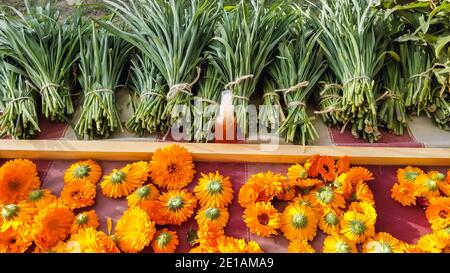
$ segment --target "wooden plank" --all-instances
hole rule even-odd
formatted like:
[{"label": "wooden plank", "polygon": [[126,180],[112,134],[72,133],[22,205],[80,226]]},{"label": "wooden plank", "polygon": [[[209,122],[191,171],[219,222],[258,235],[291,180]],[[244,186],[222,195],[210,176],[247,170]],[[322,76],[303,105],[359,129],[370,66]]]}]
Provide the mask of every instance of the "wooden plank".
[{"label": "wooden plank", "polygon": [[[450,149],[438,148],[398,148],[319,146],[308,146],[304,149],[300,146],[289,145],[271,146],[255,144],[220,144],[178,143],[191,151],[196,161],[201,162],[226,162],[259,163],[290,163],[301,162],[315,154],[339,157],[346,155],[350,157],[353,164],[370,165],[405,165],[450,166]],[[77,160],[90,158],[97,160],[123,161],[149,160],[154,151],[170,143],[152,142],[84,141],[29,140],[0,140],[0,158],[18,158],[60,160]]]}]

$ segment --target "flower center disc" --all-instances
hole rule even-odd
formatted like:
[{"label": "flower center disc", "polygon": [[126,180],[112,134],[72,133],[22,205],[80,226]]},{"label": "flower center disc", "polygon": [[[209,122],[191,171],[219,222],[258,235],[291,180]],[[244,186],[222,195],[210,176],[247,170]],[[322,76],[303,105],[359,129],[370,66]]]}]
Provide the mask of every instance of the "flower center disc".
[{"label": "flower center disc", "polygon": [[260,224],[265,225],[267,225],[269,223],[269,219],[270,219],[268,215],[265,213],[261,213],[263,214],[258,215],[258,217],[257,217]]},{"label": "flower center disc", "polygon": [[78,216],[77,214],[76,220],[77,224],[82,225],[87,223],[88,221],[88,216],[85,214],[79,214]]},{"label": "flower center disc", "polygon": [[90,172],[91,171],[90,167],[85,165],[82,165],[75,168],[74,173],[73,173],[76,178],[83,178],[87,176]]},{"label": "flower center disc", "polygon": [[146,197],[151,193],[151,189],[147,186],[142,186],[144,187],[139,188],[137,192],[138,197],[142,199]]},{"label": "flower center disc", "polygon": [[406,172],[405,175],[406,180],[409,181],[414,181],[417,177],[419,174],[415,172]]},{"label": "flower center disc", "polygon": [[181,196],[178,196],[170,198],[168,202],[168,206],[170,210],[175,211],[181,208],[182,208],[184,201],[183,203],[183,198]]},{"label": "flower center disc", "polygon": [[448,210],[443,210],[439,211],[439,216],[444,219],[445,219],[447,218],[449,213]]},{"label": "flower center disc", "polygon": [[168,233],[164,232],[160,234],[156,240],[157,240],[157,243],[159,247],[163,247],[167,245],[170,241],[171,239],[171,235]]},{"label": "flower center disc", "polygon": [[332,202],[334,195],[333,191],[331,188],[327,187],[320,188],[316,195],[317,199],[321,201],[326,204],[330,204]]},{"label": "flower center disc", "polygon": [[2,210],[2,217],[6,219],[8,219],[12,218],[16,215],[19,210],[19,208],[18,206],[14,204],[9,204],[11,205],[4,206]]},{"label": "flower center disc", "polygon": [[222,190],[222,186],[220,182],[221,181],[215,180],[211,180],[207,185],[207,189],[209,193],[214,194],[220,193]]},{"label": "flower center disc", "polygon": [[359,235],[363,234],[366,228],[364,224],[364,223],[360,222],[362,221],[355,220],[350,223],[350,228],[353,234]]},{"label": "flower center disc", "polygon": [[327,224],[328,222],[328,224],[333,226],[338,224],[339,222],[339,220],[337,216],[333,213],[328,213],[327,215],[326,213],[325,220]]},{"label": "flower center disc", "polygon": [[220,217],[220,210],[217,208],[209,208],[205,210],[205,215],[208,219],[213,220],[214,220]]},{"label": "flower center disc", "polygon": [[13,180],[9,183],[8,184],[8,189],[12,191],[15,191],[19,189],[20,185],[20,183],[16,182],[18,181]]},{"label": "flower center disc", "polygon": [[123,172],[121,171],[118,171],[114,172],[111,176],[110,181],[113,183],[118,184],[123,182],[126,176],[127,175]]},{"label": "flower center disc", "polygon": [[177,170],[177,165],[172,163],[173,164],[170,164],[167,168],[168,172],[171,174],[175,173]]},{"label": "flower center disc", "polygon": [[37,201],[37,200],[41,199],[44,193],[44,191],[42,190],[32,190],[34,191],[30,192],[29,196],[29,200],[33,201]]},{"label": "flower center disc", "polygon": [[292,216],[292,223],[294,227],[300,229],[300,228],[304,228],[308,223],[308,219],[304,214],[298,213]]},{"label": "flower center disc", "polygon": [[337,242],[336,245],[336,252],[339,253],[350,253],[350,247],[347,243],[343,242]]}]

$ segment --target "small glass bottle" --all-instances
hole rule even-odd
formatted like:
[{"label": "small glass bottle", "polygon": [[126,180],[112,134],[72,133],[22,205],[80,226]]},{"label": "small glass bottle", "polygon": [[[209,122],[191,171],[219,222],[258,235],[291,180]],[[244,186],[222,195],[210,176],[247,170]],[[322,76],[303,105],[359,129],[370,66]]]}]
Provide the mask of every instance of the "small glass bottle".
[{"label": "small glass bottle", "polygon": [[226,90],[222,92],[221,98],[221,102],[219,112],[219,114],[216,119],[215,124],[215,143],[236,143],[237,141],[236,120],[234,114],[233,98],[232,91]]}]

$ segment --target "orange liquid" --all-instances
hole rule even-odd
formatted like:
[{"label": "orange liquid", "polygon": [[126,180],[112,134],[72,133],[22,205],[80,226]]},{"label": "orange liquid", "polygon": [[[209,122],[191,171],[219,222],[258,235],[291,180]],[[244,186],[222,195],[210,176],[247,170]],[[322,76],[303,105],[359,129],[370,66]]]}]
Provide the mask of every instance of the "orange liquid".
[{"label": "orange liquid", "polygon": [[215,124],[215,143],[237,143],[237,130],[236,121],[233,117],[233,121],[231,122],[228,120],[226,123],[227,119],[221,120],[217,120]]}]

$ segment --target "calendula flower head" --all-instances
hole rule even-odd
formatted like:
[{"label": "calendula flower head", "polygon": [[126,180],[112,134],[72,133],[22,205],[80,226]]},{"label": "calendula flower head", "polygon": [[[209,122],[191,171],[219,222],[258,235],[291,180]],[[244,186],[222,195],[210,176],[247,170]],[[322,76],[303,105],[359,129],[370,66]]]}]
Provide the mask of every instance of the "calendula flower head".
[{"label": "calendula flower head", "polygon": [[426,210],[426,217],[431,225],[433,230],[438,230],[443,229],[450,226],[450,197],[439,197],[437,198],[432,198],[429,205]]},{"label": "calendula flower head", "polygon": [[197,238],[194,243],[199,245],[200,246],[205,246],[207,250],[208,249],[214,249],[214,253],[216,250],[217,244],[217,240],[221,237],[225,235],[224,230],[216,225],[211,225],[213,226],[200,226],[198,231],[197,232]]},{"label": "calendula flower head", "polygon": [[357,253],[357,251],[355,243],[349,240],[345,237],[341,235],[337,234],[334,234],[327,236],[325,240],[324,241],[324,245],[323,252],[326,253]]},{"label": "calendula flower head", "polygon": [[28,250],[32,243],[31,230],[29,225],[23,225],[16,228],[11,227],[3,231],[0,231],[0,253],[23,253]]},{"label": "calendula flower head", "polygon": [[296,240],[290,242],[288,248],[288,252],[291,253],[315,253],[315,250],[309,245],[308,241],[304,240]]},{"label": "calendula flower head", "polygon": [[23,201],[17,204],[1,205],[0,208],[1,215],[0,216],[0,231],[5,231],[11,227],[16,229],[23,225],[28,225],[32,222],[34,215],[35,210],[31,204],[25,201]]},{"label": "calendula flower head", "polygon": [[322,206],[319,203],[314,192],[311,193],[306,195],[300,195],[300,194],[295,198],[292,201],[292,203],[296,203],[300,205],[301,206],[305,206],[309,207],[313,210],[316,215],[318,215],[320,214],[322,210]]},{"label": "calendula flower head", "polygon": [[426,251],[421,250],[417,245],[404,243],[403,246],[403,253],[423,253]]},{"label": "calendula flower head", "polygon": [[324,207],[322,214],[319,220],[319,228],[325,233],[330,235],[335,233],[339,233],[340,231],[340,222],[341,218],[340,213],[337,212],[337,211],[330,207]]},{"label": "calendula flower head", "polygon": [[[102,231],[98,231],[91,227],[85,229],[81,229],[76,233],[72,235],[66,246],[66,252],[71,253],[110,253],[110,246],[105,243],[104,239],[106,236]],[[115,250],[113,253],[117,253]]]},{"label": "calendula flower head", "polygon": [[191,249],[190,249],[189,253],[217,253],[217,249],[213,247],[211,247],[207,245],[199,245],[195,247]]},{"label": "calendula flower head", "polygon": [[238,201],[241,206],[245,208],[247,206],[256,202],[269,202],[276,196],[283,191],[283,182],[286,178],[279,174],[271,173],[273,172],[269,171],[265,173],[259,173],[252,176],[250,178],[241,188],[239,192]]},{"label": "calendula flower head", "polygon": [[368,185],[364,182],[360,181],[355,186],[352,194],[349,200],[351,202],[367,202],[373,204],[375,204],[374,198],[373,194]]},{"label": "calendula flower head", "polygon": [[79,182],[89,182],[95,185],[100,181],[102,174],[102,169],[100,165],[96,162],[92,160],[87,160],[83,161],[79,161],[71,165],[66,171],[64,175],[64,183]]},{"label": "calendula flower head", "polygon": [[408,182],[415,182],[416,178],[420,175],[424,173],[421,169],[409,166],[403,169],[401,168],[398,169],[397,174],[397,178],[399,183]]},{"label": "calendula flower head", "polygon": [[337,210],[339,210],[345,208],[345,201],[341,194],[338,193],[334,191],[332,187],[328,186],[321,186],[314,194],[318,203],[325,207],[329,206]]},{"label": "calendula flower head", "polygon": [[322,178],[327,182],[333,181],[336,177],[336,168],[334,160],[332,157],[325,156],[321,156],[318,163],[317,170]]},{"label": "calendula flower head", "polygon": [[416,182],[418,186],[418,190],[421,196],[429,200],[432,198],[441,196],[440,195],[439,188],[439,181],[433,179],[427,174],[421,174],[416,178]]},{"label": "calendula flower head", "polygon": [[123,168],[119,170],[115,169],[107,176],[106,175],[100,185],[102,189],[103,194],[108,197],[115,198],[120,198],[128,195],[134,191],[134,190],[143,185],[142,174],[141,172],[136,172],[135,168],[132,164],[128,164]]},{"label": "calendula flower head", "polygon": [[150,163],[145,161],[138,161],[140,162],[135,162],[131,164],[131,171],[135,173],[139,178],[140,181],[142,181],[142,183],[146,183],[148,179],[150,176]]},{"label": "calendula flower head", "polygon": [[244,239],[239,239],[225,236],[221,236],[217,241],[217,249],[219,253],[261,253],[263,252],[260,247],[259,244],[254,241],[251,241],[247,243]]},{"label": "calendula flower head", "polygon": [[336,163],[336,174],[339,175],[343,173],[345,173],[349,171],[350,169],[350,158],[347,156],[342,156]]},{"label": "calendula flower head", "polygon": [[179,243],[177,233],[164,228],[164,229],[157,232],[155,236],[154,240],[152,244],[153,251],[156,253],[174,253]]},{"label": "calendula flower head", "polygon": [[185,187],[192,182],[195,172],[193,160],[191,153],[186,149],[179,145],[173,144],[159,149],[154,152],[150,165],[151,177],[154,182],[159,186],[171,190],[179,190]]},{"label": "calendula flower head", "polygon": [[115,236],[117,240],[118,247],[123,251],[129,253],[136,253],[142,250],[149,245],[155,233],[155,223],[151,221],[148,215],[145,211],[138,207],[135,207],[127,209],[117,223],[115,229]]},{"label": "calendula flower head", "polygon": [[280,220],[281,214],[274,208],[270,202],[257,202],[256,204],[250,205],[245,209],[243,217],[244,221],[251,232],[259,236],[265,237],[269,237],[272,235],[276,235],[278,234],[277,230],[280,226]]},{"label": "calendula flower head", "polygon": [[141,207],[141,204],[147,201],[153,201],[158,199],[160,195],[159,191],[158,190],[155,186],[151,184],[147,184],[137,189],[131,194],[127,196],[128,204],[129,207],[134,207],[138,206]]},{"label": "calendula flower head", "polygon": [[293,182],[295,182],[299,180],[303,180],[307,178],[308,178],[308,172],[303,166],[299,164],[296,164],[289,167],[288,172],[288,179]]},{"label": "calendula flower head", "polygon": [[418,248],[425,252],[434,253],[440,253],[446,248],[449,243],[449,238],[447,234],[444,233],[446,232],[441,231],[437,231],[423,236],[418,240],[417,245]]},{"label": "calendula flower head", "polygon": [[74,209],[83,208],[94,205],[94,200],[96,196],[96,185],[90,182],[79,181],[75,181],[70,183],[65,184],[63,189],[61,193],[61,198],[68,207],[73,210]]},{"label": "calendula flower head", "polygon": [[346,200],[350,198],[353,192],[354,185],[347,173],[343,173],[336,177],[336,178],[332,183],[336,190],[336,192],[342,194],[342,195]]},{"label": "calendula flower head", "polygon": [[284,235],[287,239],[291,241],[298,240],[311,240],[315,237],[318,223],[318,218],[310,207],[296,203],[290,203],[285,209],[281,217],[281,229]]},{"label": "calendula flower head", "polygon": [[305,168],[308,172],[308,177],[310,177],[314,178],[319,176],[319,167],[320,155],[313,155],[305,162],[304,166]]},{"label": "calendula flower head", "polygon": [[71,233],[74,234],[78,233],[80,230],[89,228],[93,228],[95,229],[99,227],[99,222],[98,217],[93,209],[89,211],[82,212],[78,214],[77,214],[74,221],[71,229]]},{"label": "calendula flower head", "polygon": [[57,197],[53,194],[52,194],[50,190],[46,189],[38,189],[31,191],[28,196],[28,202],[31,203],[36,210],[37,212],[42,209],[46,207],[48,205],[56,201]]},{"label": "calendula flower head", "polygon": [[71,210],[61,202],[58,201],[49,205],[43,209],[35,216],[33,226],[33,235],[34,241],[38,247],[43,250],[47,250],[53,247],[60,241],[65,240],[70,233],[71,229],[75,216]]},{"label": "calendula flower head", "polygon": [[201,173],[201,177],[199,180],[199,184],[194,188],[194,192],[199,202],[202,207],[226,207],[232,203],[233,197],[234,192],[232,188],[232,184],[228,177],[224,177],[217,172],[215,173],[211,173],[205,174]]},{"label": "calendula flower head", "polygon": [[345,212],[341,221],[341,234],[349,240],[357,244],[365,242],[368,237],[372,237],[375,233],[375,229],[374,224],[372,219],[365,215],[354,211]]},{"label": "calendula flower head", "polygon": [[199,227],[207,226],[211,226],[215,225],[219,228],[224,228],[228,222],[229,216],[228,210],[226,208],[212,207],[204,207],[201,209],[199,209],[195,218],[197,221]]},{"label": "calendula flower head", "polygon": [[4,163],[0,169],[0,204],[15,204],[26,199],[31,191],[38,188],[41,183],[38,174],[36,165],[29,160],[17,159]]},{"label": "calendula flower head", "polygon": [[195,197],[191,193],[186,190],[172,190],[162,194],[159,199],[161,206],[162,204],[161,212],[167,224],[180,225],[186,221],[192,216],[197,205],[197,201]]},{"label": "calendula flower head", "polygon": [[276,198],[279,200],[286,201],[290,201],[296,197],[297,195],[296,187],[295,186],[293,182],[290,182],[292,181],[287,179],[282,182],[282,191],[276,195]]},{"label": "calendula flower head", "polygon": [[376,234],[373,238],[370,239],[365,242],[362,248],[362,252],[367,253],[403,253],[404,249],[404,243],[389,234],[384,232],[381,232]]},{"label": "calendula flower head", "polygon": [[401,183],[396,183],[391,190],[391,196],[394,200],[398,202],[404,206],[409,206],[416,205],[416,199],[420,194],[420,193],[415,183],[409,182],[405,182]]}]

